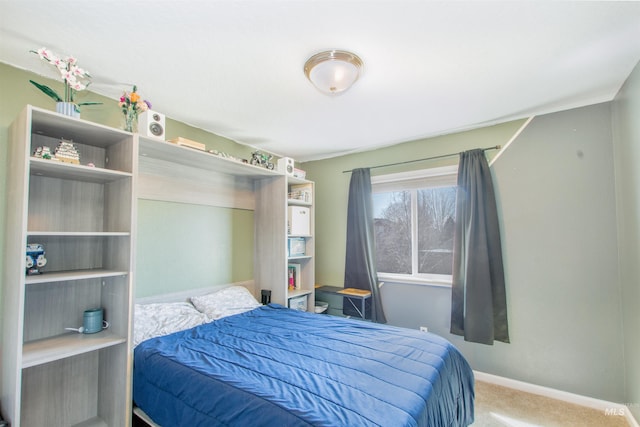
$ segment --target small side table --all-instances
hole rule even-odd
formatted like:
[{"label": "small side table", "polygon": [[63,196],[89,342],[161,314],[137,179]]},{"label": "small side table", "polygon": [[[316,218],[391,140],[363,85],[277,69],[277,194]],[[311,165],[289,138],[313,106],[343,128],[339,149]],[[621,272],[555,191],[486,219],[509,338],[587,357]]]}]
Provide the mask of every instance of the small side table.
[{"label": "small side table", "polygon": [[[371,292],[365,290],[353,288],[347,288],[331,286],[320,286],[315,288],[316,292],[342,296],[346,298],[362,319],[365,319],[365,314],[366,300],[371,298]],[[357,301],[359,305],[355,305]]]}]

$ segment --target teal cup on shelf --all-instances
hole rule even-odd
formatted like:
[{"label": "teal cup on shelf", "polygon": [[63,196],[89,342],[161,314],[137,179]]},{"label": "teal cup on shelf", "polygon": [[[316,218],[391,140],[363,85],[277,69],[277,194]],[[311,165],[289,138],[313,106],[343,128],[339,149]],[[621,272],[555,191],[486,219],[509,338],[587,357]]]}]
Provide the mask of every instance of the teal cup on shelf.
[{"label": "teal cup on shelf", "polygon": [[95,308],[93,309],[89,309],[84,311],[83,325],[83,333],[90,334],[100,332],[103,328],[103,308]]}]

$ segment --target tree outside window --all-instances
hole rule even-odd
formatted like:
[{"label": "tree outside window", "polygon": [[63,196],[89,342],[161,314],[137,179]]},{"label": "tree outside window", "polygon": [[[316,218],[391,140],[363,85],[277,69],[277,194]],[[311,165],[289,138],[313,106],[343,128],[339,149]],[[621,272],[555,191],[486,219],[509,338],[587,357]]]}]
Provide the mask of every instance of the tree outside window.
[{"label": "tree outside window", "polygon": [[[432,280],[450,282],[452,272],[453,240],[456,196],[455,173],[443,180],[443,175],[438,175],[438,179],[433,180],[423,177],[416,182],[415,178],[408,181],[398,180],[387,180],[383,185],[373,185],[374,227],[376,242],[376,257],[377,269],[380,276],[392,275],[401,280],[403,275],[414,280],[428,282]],[[409,188],[402,190],[403,185]]]},{"label": "tree outside window", "polygon": [[374,228],[376,247],[376,265],[379,273],[412,274],[411,237],[411,194],[406,191],[384,193],[373,193],[374,215]]},{"label": "tree outside window", "polygon": [[442,187],[418,190],[418,227],[418,274],[439,274],[452,275],[453,240],[455,217],[456,193],[456,187]]}]

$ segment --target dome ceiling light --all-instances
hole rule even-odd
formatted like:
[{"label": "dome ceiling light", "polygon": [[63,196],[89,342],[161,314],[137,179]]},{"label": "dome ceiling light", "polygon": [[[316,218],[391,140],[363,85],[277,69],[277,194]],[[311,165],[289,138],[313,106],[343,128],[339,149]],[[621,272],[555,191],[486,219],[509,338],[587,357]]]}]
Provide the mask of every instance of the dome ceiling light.
[{"label": "dome ceiling light", "polygon": [[363,63],[361,59],[353,53],[341,50],[330,50],[315,54],[306,61],[304,68],[305,75],[321,92],[332,95],[340,93],[347,90],[354,84],[361,74]]}]

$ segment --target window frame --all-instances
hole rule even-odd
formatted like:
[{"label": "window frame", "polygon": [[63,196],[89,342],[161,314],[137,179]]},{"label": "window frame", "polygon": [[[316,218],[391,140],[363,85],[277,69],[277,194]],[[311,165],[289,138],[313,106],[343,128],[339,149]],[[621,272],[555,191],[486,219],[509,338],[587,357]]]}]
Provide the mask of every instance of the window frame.
[{"label": "window frame", "polygon": [[396,191],[410,191],[411,197],[411,213],[412,219],[411,223],[412,273],[408,274],[382,273],[378,271],[378,279],[387,283],[403,283],[434,286],[451,287],[452,281],[452,275],[426,274],[417,272],[418,260],[418,227],[416,219],[418,215],[417,190],[421,188],[445,187],[457,186],[458,164],[454,165],[412,171],[371,176],[372,193],[376,193]]}]

